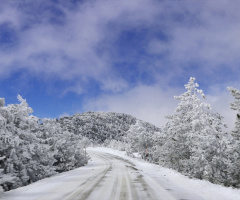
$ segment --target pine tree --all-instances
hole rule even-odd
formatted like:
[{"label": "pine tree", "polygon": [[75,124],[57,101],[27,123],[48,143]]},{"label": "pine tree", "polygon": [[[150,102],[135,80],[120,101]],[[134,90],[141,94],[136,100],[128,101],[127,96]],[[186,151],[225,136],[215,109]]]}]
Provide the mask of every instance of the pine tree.
[{"label": "pine tree", "polygon": [[25,100],[18,94],[18,99],[20,102],[20,104],[11,104],[5,107],[2,99],[0,105],[0,119],[1,123],[0,132],[1,136],[0,141],[0,166],[2,177],[0,181],[2,186],[3,186],[4,190],[8,190],[22,186],[54,174],[55,173],[54,169],[52,165],[54,159],[48,152],[48,146],[41,143],[41,139],[38,138],[39,124],[39,118],[29,115],[32,111]]},{"label": "pine tree", "polygon": [[233,131],[232,130],[232,135],[233,135],[235,139],[240,140],[240,92],[239,90],[232,87],[228,87],[227,89],[229,90],[231,95],[235,98],[235,101],[231,103],[230,104],[231,109],[236,110],[237,112],[235,124],[235,127]]},{"label": "pine tree", "polygon": [[161,136],[161,129],[154,129],[153,126],[147,123],[142,122],[142,121],[137,119],[136,124],[132,125],[128,131],[127,130],[127,135],[125,139],[127,142],[126,152],[130,155],[134,153],[138,153],[142,156],[141,157],[149,161],[156,161],[157,157],[155,154],[153,157],[153,154],[156,150],[156,146]]},{"label": "pine tree", "polygon": [[235,98],[235,101],[231,103],[230,104],[231,109],[236,110],[237,112],[235,124],[235,126],[231,133],[232,137],[232,140],[229,146],[228,151],[229,157],[229,161],[228,172],[230,185],[232,185],[236,187],[240,187],[240,92],[239,90],[232,87],[228,87],[227,89],[229,90],[231,95]]},{"label": "pine tree", "polygon": [[226,172],[224,171],[225,165],[221,159],[224,155],[225,144],[222,142],[223,135],[222,128],[224,125],[222,121],[222,117],[216,113],[211,113],[211,108],[209,104],[203,102],[199,97],[205,98],[203,91],[198,89],[199,85],[195,82],[195,78],[190,78],[189,82],[185,86],[187,91],[181,95],[174,98],[180,101],[173,115],[167,117],[168,121],[164,129],[168,139],[162,149],[163,157],[165,157],[162,162],[171,167],[187,175],[202,179],[204,178],[214,182],[222,182],[226,175]]}]

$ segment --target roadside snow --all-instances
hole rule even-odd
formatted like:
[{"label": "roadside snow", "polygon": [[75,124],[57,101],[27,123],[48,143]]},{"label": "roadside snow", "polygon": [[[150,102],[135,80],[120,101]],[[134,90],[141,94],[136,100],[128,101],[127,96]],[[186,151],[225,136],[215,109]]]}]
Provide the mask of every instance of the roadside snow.
[{"label": "roadside snow", "polygon": [[[123,152],[101,147],[91,148],[86,149],[90,153],[99,152],[105,154],[110,154],[121,157],[121,159],[126,160],[125,163],[130,161],[137,170],[138,173],[141,174],[145,182],[153,189],[156,194],[161,194],[161,198],[166,199],[173,199],[190,200],[240,200],[240,190],[213,184],[207,181],[192,179],[182,175],[176,171],[146,162],[138,158],[132,158],[128,156]],[[2,195],[0,194],[0,200],[31,200],[35,199],[40,200],[53,199],[51,200],[70,199],[66,197],[66,195],[78,193],[78,191],[82,190],[81,187],[88,189],[92,187],[90,179],[93,177],[101,175],[106,167],[106,161],[95,155],[89,162],[89,164],[71,171],[62,173],[52,177],[44,179],[24,187],[18,188],[14,190],[7,192]],[[171,196],[171,198],[163,198],[167,196]],[[109,179],[110,183],[113,179]]]},{"label": "roadside snow", "polygon": [[48,199],[60,200],[65,199],[65,195],[73,192],[77,190],[82,183],[89,178],[89,174],[99,173],[102,172],[97,169],[105,163],[100,160],[95,159],[88,162],[90,163],[85,166],[77,168],[76,169],[61,173],[51,177],[43,179],[29,185],[22,187],[7,192],[3,192],[2,196],[0,192],[0,200],[36,200],[34,199],[41,200],[50,200]]},{"label": "roadside snow", "polygon": [[145,161],[127,156],[125,152],[115,150],[102,147],[95,148],[88,148],[89,150],[92,149],[103,152],[112,154],[117,155],[124,158],[129,160],[136,165],[136,168],[152,178],[153,178],[159,183],[160,183],[163,188],[171,192],[175,196],[181,199],[208,200],[240,200],[240,190],[238,189],[230,188],[219,185],[213,184],[207,181],[195,179],[191,179],[173,170],[166,168],[153,164],[145,162]]}]

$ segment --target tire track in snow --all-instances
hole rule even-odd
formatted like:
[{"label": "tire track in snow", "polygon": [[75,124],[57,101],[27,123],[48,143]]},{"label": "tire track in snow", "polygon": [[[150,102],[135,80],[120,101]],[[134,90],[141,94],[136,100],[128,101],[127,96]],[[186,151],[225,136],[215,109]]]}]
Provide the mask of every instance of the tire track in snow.
[{"label": "tire track in snow", "polygon": [[100,183],[103,179],[109,170],[111,170],[111,164],[108,159],[101,155],[94,155],[101,158],[105,161],[107,165],[103,172],[92,177],[88,179],[82,184],[79,186],[83,186],[80,189],[72,193],[63,200],[83,200],[87,199],[94,190]]},{"label": "tire track in snow", "polygon": [[125,176],[122,176],[122,182],[120,195],[119,200],[126,200],[128,195],[127,194],[127,189],[126,180]]},{"label": "tire track in snow", "polygon": [[90,164],[85,166],[58,176],[52,177],[47,181],[43,180],[38,183],[30,185],[25,188],[16,190],[14,198],[8,198],[5,200],[73,200],[147,200],[177,200],[158,183],[152,178],[137,169],[135,165],[131,161],[113,154],[96,151],[93,149],[88,152],[92,157],[92,161],[88,162]]}]

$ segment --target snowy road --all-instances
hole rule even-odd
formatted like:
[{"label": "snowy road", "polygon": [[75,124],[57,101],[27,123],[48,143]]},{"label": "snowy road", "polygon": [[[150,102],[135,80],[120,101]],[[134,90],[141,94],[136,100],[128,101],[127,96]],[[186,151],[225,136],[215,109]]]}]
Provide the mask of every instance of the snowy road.
[{"label": "snowy road", "polygon": [[[126,156],[117,153],[112,150],[108,150],[103,148],[89,148],[88,151],[91,157],[88,165],[68,172],[63,173],[53,177],[42,180],[28,186],[24,187],[5,193],[4,197],[0,198],[2,200],[86,200],[84,199],[91,200],[139,200],[137,199],[148,200],[154,199],[163,200],[182,200],[225,199],[233,197],[236,199],[240,196],[239,190],[234,190],[220,186],[211,186],[212,184],[208,183],[201,184],[198,180],[190,180],[178,174],[171,175],[172,171],[170,170],[160,170],[159,166],[137,161]],[[171,178],[179,182],[177,186],[171,179]],[[218,192],[218,196],[212,193]],[[207,188],[208,184],[212,187]]]},{"label": "snowy road", "polygon": [[29,199],[34,200],[60,200],[58,199],[67,200],[82,200],[89,199],[94,200],[98,199],[105,200],[107,199],[112,200],[123,200],[127,199],[131,200],[141,199],[146,200],[157,199],[168,200],[175,199],[167,191],[162,189],[160,185],[157,187],[155,186],[159,184],[150,178],[143,177],[133,163],[119,156],[92,150],[87,150],[91,157],[91,160],[87,166],[74,170],[75,173],[68,172],[64,174],[70,176],[59,176],[51,178],[47,185],[42,181],[38,182],[35,187],[27,189],[29,186],[24,188],[20,188],[18,192],[9,193],[9,198],[5,197],[4,199],[19,200],[25,200]]},{"label": "snowy road", "polygon": [[111,199],[122,200],[127,199],[131,200],[142,199],[144,200],[149,199],[149,200],[154,199],[170,199],[168,200],[175,199],[168,192],[162,189],[160,185],[157,188],[158,183],[148,177],[148,179],[142,175],[132,162],[121,157],[107,153],[92,152],[91,154],[92,158],[96,160],[99,159],[99,163],[102,162],[101,167],[91,176],[90,181],[86,181],[86,185],[84,185],[84,188],[78,188],[80,189],[66,199],[94,199],[106,199],[113,200]]}]

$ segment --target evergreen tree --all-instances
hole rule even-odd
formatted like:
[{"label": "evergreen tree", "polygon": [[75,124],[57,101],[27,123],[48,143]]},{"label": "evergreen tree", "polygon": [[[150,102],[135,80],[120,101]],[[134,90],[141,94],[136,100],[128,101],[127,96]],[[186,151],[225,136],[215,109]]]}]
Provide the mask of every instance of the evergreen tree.
[{"label": "evergreen tree", "polygon": [[85,154],[84,149],[84,143],[85,141],[81,135],[76,135],[72,132],[69,132],[67,127],[70,126],[72,127],[72,123],[69,119],[69,124],[63,128],[62,128],[60,123],[58,123],[56,119],[44,119],[43,122],[43,128],[44,126],[43,134],[43,138],[45,138],[46,143],[49,145],[50,151],[53,156],[55,160],[53,163],[54,168],[55,167],[56,172],[62,172],[67,171],[86,164],[88,160],[88,158]]},{"label": "evergreen tree", "polygon": [[235,101],[231,103],[230,104],[231,109],[236,110],[237,112],[235,124],[235,127],[233,131],[232,132],[233,137],[238,140],[240,140],[240,92],[239,90],[232,87],[230,87],[226,88],[229,90],[231,95],[235,98]]},{"label": "evergreen tree", "polygon": [[230,144],[228,149],[229,159],[229,164],[228,168],[229,178],[228,177],[231,186],[232,185],[236,187],[240,187],[240,92],[239,90],[232,87],[228,87],[227,89],[229,90],[231,95],[235,98],[235,101],[231,103],[230,104],[231,109],[236,110],[237,112],[235,124],[235,126],[231,133],[232,137],[232,140]]},{"label": "evergreen tree", "polygon": [[2,99],[1,102],[0,112],[1,124],[1,128],[0,153],[2,158],[0,162],[0,168],[2,168],[2,179],[0,184],[3,186],[4,190],[8,190],[34,182],[40,179],[51,175],[55,173],[51,163],[55,159],[49,155],[47,145],[41,144],[41,140],[38,138],[36,133],[39,131],[39,119],[29,114],[32,113],[32,109],[28,105],[26,101],[18,94],[18,99],[20,102],[20,104],[11,104],[5,107]]},{"label": "evergreen tree", "polygon": [[147,123],[141,122],[143,121],[137,119],[136,124],[132,125],[128,131],[127,130],[127,135],[125,141],[127,141],[127,144],[126,151],[128,155],[131,155],[136,152],[140,154],[142,158],[143,158],[149,161],[152,161],[156,159],[155,156],[153,159],[153,153],[154,153],[156,149],[155,148],[157,143],[160,138],[161,132],[160,134],[161,129],[154,128],[153,126]]},{"label": "evergreen tree", "polygon": [[168,121],[164,130],[168,138],[166,143],[162,149],[162,157],[165,157],[162,162],[164,162],[166,166],[169,166],[187,175],[202,179],[207,179],[213,182],[222,182],[226,175],[225,168],[225,164],[222,159],[226,146],[223,142],[223,134],[222,129],[223,125],[222,118],[218,113],[211,113],[211,108],[209,104],[203,102],[199,97],[205,98],[203,91],[198,89],[199,85],[195,82],[195,78],[190,78],[189,82],[185,86],[187,91],[181,95],[174,98],[180,101],[175,111],[175,114],[167,117]]}]

